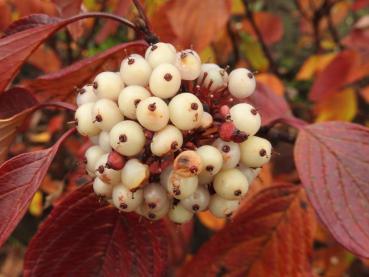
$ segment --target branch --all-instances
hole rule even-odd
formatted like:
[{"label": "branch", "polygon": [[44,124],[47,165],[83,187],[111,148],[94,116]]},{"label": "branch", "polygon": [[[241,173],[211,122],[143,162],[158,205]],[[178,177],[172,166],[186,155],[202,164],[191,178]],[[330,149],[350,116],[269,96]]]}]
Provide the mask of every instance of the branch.
[{"label": "branch", "polygon": [[237,37],[233,29],[232,24],[232,20],[230,19],[227,23],[227,32],[231,42],[233,51],[232,50],[233,56],[229,59],[228,64],[232,69],[236,64],[237,64],[240,59],[240,55],[237,41]]},{"label": "branch", "polygon": [[246,16],[248,19],[256,35],[264,53],[270,65],[271,71],[275,74],[280,77],[281,74],[280,74],[273,58],[265,42],[261,32],[258,27],[255,20],[254,15],[249,6],[249,0],[243,0],[243,4],[245,8],[246,12]]},{"label": "branch", "polygon": [[136,25],[140,31],[144,36],[145,40],[149,43],[155,43],[159,42],[159,40],[157,36],[153,33],[150,27],[149,21],[147,17],[146,13],[142,5],[139,0],[133,0],[133,2],[139,14],[139,18],[136,21]]}]

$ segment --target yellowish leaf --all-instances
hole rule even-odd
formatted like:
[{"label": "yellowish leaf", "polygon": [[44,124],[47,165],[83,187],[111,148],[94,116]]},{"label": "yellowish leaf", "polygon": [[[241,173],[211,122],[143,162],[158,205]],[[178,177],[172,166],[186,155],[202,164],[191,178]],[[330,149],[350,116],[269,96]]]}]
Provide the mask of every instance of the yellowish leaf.
[{"label": "yellowish leaf", "polygon": [[216,61],[216,56],[212,48],[212,47],[209,46],[207,47],[199,53],[201,60],[204,63],[215,63]]},{"label": "yellowish leaf", "polygon": [[210,211],[203,211],[205,212],[201,212],[197,213],[198,218],[203,225],[210,229],[214,231],[217,231],[223,228],[226,222],[226,220],[224,219],[216,218],[216,217],[212,215]]},{"label": "yellowish leaf", "polygon": [[245,12],[244,6],[242,2],[242,0],[232,0],[232,4],[231,13],[234,14],[244,14]]},{"label": "yellowish leaf", "polygon": [[245,56],[250,63],[252,67],[256,70],[261,71],[265,71],[269,68],[269,63],[263,52],[259,43],[252,37],[248,35],[244,35],[243,37],[243,41],[241,45],[241,51]]},{"label": "yellowish leaf", "polygon": [[30,133],[28,136],[28,139],[33,142],[36,143],[44,143],[49,142],[51,138],[51,134],[48,132],[43,132],[35,134]]},{"label": "yellowish leaf", "polygon": [[347,121],[351,121],[355,116],[357,112],[357,98],[355,90],[351,88],[347,88],[326,98],[321,101],[317,103],[315,110],[317,115],[316,122],[329,121],[336,120]]},{"label": "yellowish leaf", "polygon": [[261,73],[256,75],[256,80],[262,83],[267,86],[276,94],[280,96],[284,95],[285,88],[283,83],[278,77],[273,74],[269,73]]},{"label": "yellowish leaf", "polygon": [[329,64],[333,59],[336,55],[336,53],[329,53],[327,54],[317,55],[313,55],[308,58],[304,63],[300,69],[296,77],[296,80],[309,80],[313,78],[315,76]]},{"label": "yellowish leaf", "polygon": [[42,203],[43,199],[43,195],[42,195],[41,191],[37,191],[33,197],[33,198],[30,204],[29,209],[29,213],[34,216],[37,217],[41,216],[41,215],[43,211],[43,207]]}]

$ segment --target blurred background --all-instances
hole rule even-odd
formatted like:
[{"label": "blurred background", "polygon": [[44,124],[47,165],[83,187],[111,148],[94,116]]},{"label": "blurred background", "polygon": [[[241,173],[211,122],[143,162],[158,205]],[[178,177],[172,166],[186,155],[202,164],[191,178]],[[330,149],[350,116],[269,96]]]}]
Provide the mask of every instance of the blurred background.
[{"label": "blurred background", "polygon": [[[369,0],[216,0],[142,0],[153,30],[162,41],[171,42],[179,49],[190,47],[199,52],[203,62],[215,62],[225,67],[249,67],[255,72],[257,80],[288,101],[295,115],[309,122],[340,120],[353,122],[369,126]],[[88,182],[89,178],[84,173],[80,158],[88,146],[83,139],[76,136],[69,139],[54,161],[48,174],[34,198],[27,214],[9,240],[0,250],[0,276],[21,276],[24,250],[40,224],[53,207],[68,192]],[[96,55],[118,44],[135,39],[133,31],[115,22],[103,19],[87,19],[73,24],[55,34],[28,59],[15,80],[16,84],[23,84],[44,74],[55,72],[79,60]],[[137,13],[130,0],[0,0],[0,36],[4,33],[8,25],[20,18],[35,13],[42,13],[58,17],[69,17],[82,12],[102,11],[116,14],[134,21]],[[369,276],[369,261],[354,256],[338,245],[323,227],[319,225],[315,237],[313,267],[315,276]],[[68,122],[73,120],[71,114],[54,110],[36,111],[20,129],[20,133],[11,147],[8,157],[50,146],[69,127]],[[271,164],[263,168],[261,176],[253,187],[257,189],[277,181],[299,182],[292,158],[293,144],[275,141],[275,156]],[[202,213],[182,235],[186,242],[183,246],[190,254],[215,232],[224,226],[225,222],[214,218],[207,213]],[[186,257],[176,260],[172,267],[180,265]],[[294,130],[287,130],[293,135]],[[319,96],[323,91],[325,96]]]}]

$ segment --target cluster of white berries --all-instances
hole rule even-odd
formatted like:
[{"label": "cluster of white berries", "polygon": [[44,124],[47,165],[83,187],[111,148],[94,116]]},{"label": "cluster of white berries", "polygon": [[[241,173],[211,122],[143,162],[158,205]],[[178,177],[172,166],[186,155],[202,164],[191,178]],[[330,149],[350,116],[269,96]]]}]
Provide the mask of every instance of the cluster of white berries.
[{"label": "cluster of white berries", "polygon": [[228,74],[226,70],[215,64],[202,64],[198,54],[190,49],[179,52],[170,44],[160,42],[148,47],[144,57],[137,54],[131,54],[122,61],[119,72],[103,72],[97,75],[93,83],[78,90],[77,102],[78,106],[75,116],[78,131],[81,135],[89,137],[93,144],[85,153],[86,171],[94,178],[93,189],[97,195],[104,198],[123,212],[135,212],[151,220],[157,220],[167,215],[174,222],[179,224],[189,221],[196,212],[208,209],[217,217],[222,218],[229,216],[238,208],[240,201],[245,195],[254,179],[258,175],[261,166],[268,162],[271,156],[271,144],[266,139],[256,136],[261,124],[260,116],[255,108],[243,101],[254,92],[256,83],[253,73],[244,68],[238,68]]}]

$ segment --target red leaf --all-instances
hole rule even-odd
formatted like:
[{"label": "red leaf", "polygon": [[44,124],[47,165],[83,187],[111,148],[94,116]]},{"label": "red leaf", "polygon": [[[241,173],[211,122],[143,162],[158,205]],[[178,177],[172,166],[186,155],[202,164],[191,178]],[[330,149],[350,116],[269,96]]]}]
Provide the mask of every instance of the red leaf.
[{"label": "red leaf", "polygon": [[[80,13],[81,11],[82,0],[52,0],[52,1],[55,5],[59,15],[63,18],[67,18]],[[74,40],[76,40],[80,38],[83,34],[84,29],[81,22],[77,22],[67,26],[68,30],[72,36]]]},{"label": "red leaf", "polygon": [[109,205],[99,202],[90,185],[86,185],[73,192],[62,201],[52,212],[31,242],[25,256],[24,276],[130,276],[164,276],[167,260],[167,231],[162,221],[152,223],[146,220],[139,220],[138,216],[132,213],[119,213],[117,209]]},{"label": "red leaf", "polygon": [[38,98],[43,100],[56,99],[67,100],[72,96],[74,102],[74,87],[81,87],[87,83],[96,75],[100,72],[108,69],[112,70],[117,68],[119,64],[125,56],[133,52],[138,53],[143,53],[148,46],[146,42],[142,41],[133,41],[135,42],[124,43],[111,48],[95,56],[82,60],[62,69],[62,70],[42,76],[34,80],[29,80],[24,82],[25,86],[35,93]]},{"label": "red leaf", "polygon": [[150,20],[151,26],[156,35],[157,34],[161,41],[163,41],[175,44],[178,38],[173,29],[169,20],[168,15],[168,10],[172,9],[175,5],[175,1],[168,1],[161,5],[159,9],[155,11],[155,13],[151,16]]},{"label": "red leaf", "polygon": [[51,17],[45,14],[34,14],[27,16],[20,19],[14,22],[9,26],[7,28],[4,32],[7,36],[20,32],[25,30],[43,26],[53,24],[55,24],[61,21],[61,19],[56,17]]},{"label": "red leaf", "polygon": [[354,2],[352,6],[352,9],[355,11],[365,8],[368,6],[369,6],[369,0],[358,0],[354,1]]},{"label": "red leaf", "polygon": [[0,166],[0,246],[2,245],[14,229],[25,213],[32,198],[46,174],[49,167],[55,155],[61,144],[75,129],[71,129],[60,138],[57,143],[50,148],[42,150],[19,155],[7,161]]},{"label": "red leaf", "polygon": [[[281,18],[268,12],[255,12],[254,15],[255,22],[263,37],[265,44],[272,44],[277,42],[282,39],[283,34],[284,30]],[[244,21],[244,27],[246,31],[256,37],[255,33],[249,21]]]},{"label": "red leaf", "polygon": [[200,250],[184,268],[182,276],[250,276],[308,276],[311,272],[310,263],[312,256],[312,247],[315,224],[313,211],[306,200],[305,194],[301,186],[289,185],[278,185],[263,190],[250,199],[235,216],[231,223],[227,225],[202,246]]},{"label": "red leaf", "polygon": [[295,147],[295,160],[300,177],[308,193],[310,199],[317,213],[338,242],[354,253],[367,258],[369,257],[369,189],[368,185],[369,175],[369,129],[355,124],[339,122],[327,122],[310,125],[300,131]]},{"label": "red leaf", "polygon": [[10,145],[13,141],[15,137],[17,127],[22,124],[24,120],[37,106],[39,104],[37,100],[31,95],[29,91],[21,88],[14,88],[0,95],[0,108],[1,106],[0,115],[0,164],[6,159],[8,153],[8,149]]},{"label": "red leaf", "polygon": [[154,27],[157,26],[170,25],[171,32],[170,33],[175,35],[178,39],[177,44],[184,48],[188,48],[192,46],[195,50],[200,51],[207,47],[211,42],[217,39],[220,30],[224,28],[231,13],[231,4],[229,0],[204,0],[200,1],[196,0],[189,0],[185,1],[179,0],[171,0],[168,4],[161,6],[159,12],[164,17],[155,19],[156,15],[153,18],[159,22],[153,24],[155,32],[163,39],[162,33],[168,34],[169,30],[161,30]]},{"label": "red leaf", "polygon": [[258,82],[256,90],[253,95],[247,98],[246,101],[252,105],[258,110],[261,115],[262,125],[267,125],[273,122],[284,118],[288,118],[292,117],[292,115],[287,102],[286,101],[283,96],[278,96],[266,86]]},{"label": "red leaf", "polygon": [[309,95],[309,98],[314,101],[317,101],[340,90],[346,83],[350,78],[351,73],[354,68],[356,64],[357,56],[356,52],[347,50],[338,54],[318,76],[315,80]]}]

